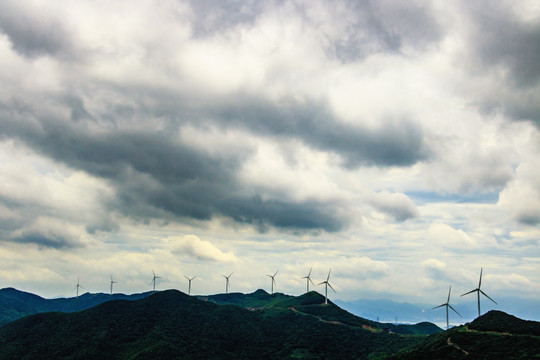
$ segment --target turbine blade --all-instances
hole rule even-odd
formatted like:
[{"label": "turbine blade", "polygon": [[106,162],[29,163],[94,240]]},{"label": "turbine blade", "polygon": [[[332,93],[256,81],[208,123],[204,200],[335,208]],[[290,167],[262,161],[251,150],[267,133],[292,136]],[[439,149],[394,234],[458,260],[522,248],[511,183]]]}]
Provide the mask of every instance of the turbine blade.
[{"label": "turbine blade", "polygon": [[478,290],[479,289],[476,289],[472,290],[468,292],[461,295],[459,296],[461,297],[468,294],[472,293]]},{"label": "turbine blade", "polygon": [[228,277],[232,276],[233,272],[232,271]]},{"label": "turbine blade", "polygon": [[197,276],[194,276],[191,280],[195,279]]},{"label": "turbine blade", "polygon": [[331,271],[331,267],[330,269],[327,277],[327,281],[328,281],[330,276]]},{"label": "turbine blade", "polygon": [[184,275],[186,279],[191,280],[186,276]]},{"label": "turbine blade", "polygon": [[328,286],[335,292],[336,292],[329,282],[328,281]]},{"label": "turbine blade", "polygon": [[273,276],[277,276],[275,275],[277,274],[279,270],[277,270],[274,274]]},{"label": "turbine blade", "polygon": [[308,280],[314,285],[315,285],[311,279],[311,278],[308,277]]},{"label": "turbine blade", "polygon": [[449,303],[451,291],[451,287],[450,285],[448,296],[447,303]]},{"label": "turbine blade", "polygon": [[461,317],[463,316],[458,312],[450,305],[448,303],[448,305],[450,308],[451,309]]},{"label": "turbine blade", "polygon": [[498,305],[496,302],[485,293],[481,290],[479,290],[482,294],[492,301],[496,304]]},{"label": "turbine blade", "polygon": [[312,268],[310,268],[310,270],[308,274],[308,278],[309,277],[312,271]]},{"label": "turbine blade", "polygon": [[448,304],[442,304],[440,305],[432,308],[432,309],[436,309],[447,305]]},{"label": "turbine blade", "polygon": [[479,288],[480,290],[482,278],[482,274],[483,268],[481,268],[480,277],[478,289]]},{"label": "turbine blade", "polygon": [[324,281],[320,283],[317,285],[321,285],[327,283],[327,281]]}]

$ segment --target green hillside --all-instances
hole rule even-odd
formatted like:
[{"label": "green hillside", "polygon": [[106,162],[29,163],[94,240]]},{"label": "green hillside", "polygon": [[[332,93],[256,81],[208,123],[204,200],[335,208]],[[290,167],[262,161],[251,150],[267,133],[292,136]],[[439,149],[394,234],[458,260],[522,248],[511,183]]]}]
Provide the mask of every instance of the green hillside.
[{"label": "green hillside", "polygon": [[540,322],[522,320],[500,311],[491,311],[468,324],[454,328],[448,331],[430,336],[422,342],[391,356],[387,356],[386,360],[392,360],[463,359],[503,359],[507,360],[520,359],[540,359]]},{"label": "green hillside", "polygon": [[362,318],[354,315],[342,309],[329,301],[329,306],[321,306],[324,302],[324,297],[320,294],[314,291],[302,295],[297,297],[286,295],[279,293],[269,294],[265,291],[260,289],[250,294],[235,293],[212,295],[211,296],[199,297],[201,300],[213,302],[220,305],[229,304],[253,310],[259,310],[271,308],[276,309],[290,309],[300,314],[309,315],[319,318],[324,318],[325,321],[333,321],[342,323],[348,325],[381,331],[385,330],[392,333],[414,335],[428,335],[443,331],[432,323],[425,322],[414,325],[400,325],[380,323]]},{"label": "green hillside", "polygon": [[393,353],[419,341],[419,337],[382,333],[336,320],[327,320],[324,316],[325,310],[321,310],[321,315],[308,314],[297,310],[303,306],[323,309],[336,309],[334,305],[301,304],[306,299],[300,297],[297,302],[288,302],[286,307],[277,306],[255,311],[228,305],[217,305],[209,301],[202,301],[174,290],[156,293],[144,299],[133,301],[114,300],[84,311],[73,313],[45,313],[34,315],[15,321],[0,328],[0,359],[151,359],[292,359],[296,358],[315,359],[372,359]]},{"label": "green hillside", "polygon": [[112,295],[100,293],[96,294],[85,293],[77,298],[68,298],[46,299],[36,295],[11,288],[0,289],[0,326],[29,315],[45,312],[57,311],[64,312],[72,312],[87,309],[111,300],[123,299],[126,300],[137,300],[149,296],[152,292],[128,295],[122,294],[112,294]]}]

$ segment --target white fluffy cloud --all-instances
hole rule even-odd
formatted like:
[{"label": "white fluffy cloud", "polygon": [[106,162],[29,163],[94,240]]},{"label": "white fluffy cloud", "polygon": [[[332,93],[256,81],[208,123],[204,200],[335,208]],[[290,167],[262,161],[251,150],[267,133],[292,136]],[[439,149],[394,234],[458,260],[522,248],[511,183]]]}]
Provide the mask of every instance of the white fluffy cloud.
[{"label": "white fluffy cloud", "polygon": [[194,257],[201,261],[235,262],[239,260],[236,257],[231,251],[225,252],[214,246],[211,242],[202,240],[195,235],[187,235],[182,237],[171,237],[167,239],[167,243],[175,254],[182,256]]}]

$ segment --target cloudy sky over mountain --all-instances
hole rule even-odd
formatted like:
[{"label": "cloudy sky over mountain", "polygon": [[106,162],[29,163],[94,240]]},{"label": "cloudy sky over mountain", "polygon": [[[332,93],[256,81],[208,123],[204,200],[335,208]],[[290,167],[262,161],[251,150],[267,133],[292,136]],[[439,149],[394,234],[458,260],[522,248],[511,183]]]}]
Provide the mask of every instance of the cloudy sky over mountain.
[{"label": "cloudy sky over mountain", "polygon": [[486,292],[495,298],[512,292],[518,297],[540,297],[540,5],[535,1],[233,1],[11,1],[0,2],[0,284],[51,296],[72,295],[78,275],[86,291],[107,291],[110,273],[116,278],[118,292],[148,291],[153,270],[162,277],[157,288],[188,288],[184,275],[197,275],[192,291],[202,294],[224,291],[223,274],[233,273],[230,290],[246,292],[269,287],[267,275],[279,268],[276,290],[299,295],[306,285],[301,278],[313,267],[314,280],[322,281],[331,266],[336,298],[386,297],[401,300],[441,303],[450,284],[460,293],[476,286],[480,267],[484,267]]}]

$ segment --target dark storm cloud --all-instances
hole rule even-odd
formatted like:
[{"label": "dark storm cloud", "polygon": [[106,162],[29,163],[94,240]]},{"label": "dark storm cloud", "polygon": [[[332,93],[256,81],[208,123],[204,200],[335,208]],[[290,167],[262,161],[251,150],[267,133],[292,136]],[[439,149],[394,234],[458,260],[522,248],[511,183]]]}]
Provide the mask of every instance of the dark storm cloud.
[{"label": "dark storm cloud", "polygon": [[[340,218],[332,207],[322,202],[308,201],[297,203],[284,198],[263,200],[236,180],[235,175],[243,162],[251,154],[240,152],[216,155],[211,155],[188,147],[178,141],[173,134],[156,132],[131,132],[117,130],[97,135],[91,134],[78,122],[63,122],[43,120],[36,126],[24,126],[24,122],[5,120],[0,127],[1,132],[18,138],[37,150],[72,167],[106,179],[114,186],[117,192],[117,203],[108,205],[124,214],[140,219],[181,217],[199,220],[209,220],[216,216],[224,216],[246,224],[251,224],[260,230],[272,227],[293,230],[319,230],[336,231],[345,226],[346,221]],[[116,228],[114,224],[106,221],[100,224],[87,225],[87,231],[92,232]]]},{"label": "dark storm cloud", "polygon": [[33,244],[37,245],[42,248],[53,248],[57,249],[74,248],[82,247],[81,246],[77,239],[76,239],[59,234],[44,233],[37,231],[33,232],[25,232],[20,236],[14,238],[11,240],[18,243],[29,244]]},{"label": "dark storm cloud", "polygon": [[[475,71],[497,74],[501,81],[501,85],[506,90],[501,97],[495,88],[492,94],[485,97],[480,104],[485,110],[501,110],[517,120],[530,120],[540,127],[540,103],[538,99],[540,95],[540,20],[526,22],[518,18],[513,12],[508,10],[508,4],[504,4],[489,2],[489,4],[469,3],[466,7],[471,7],[473,11],[468,11],[470,18],[472,34],[470,36],[470,51],[476,58],[480,66]],[[485,11],[485,6],[489,7],[490,11]]]},{"label": "dark storm cloud", "polygon": [[301,104],[291,102],[276,104],[258,100],[245,98],[231,101],[229,105],[217,109],[214,120],[218,125],[233,126],[240,126],[254,132],[268,136],[277,137],[288,137],[298,139],[316,149],[333,152],[341,156],[344,160],[344,165],[353,168],[362,165],[397,166],[408,166],[426,158],[428,153],[423,137],[422,129],[417,125],[405,119],[389,120],[381,120],[381,125],[376,130],[340,122],[330,111],[327,107],[316,102],[308,102]]},{"label": "dark storm cloud", "polygon": [[57,55],[69,51],[71,47],[71,40],[61,23],[49,18],[41,16],[42,14],[37,13],[33,14],[24,10],[18,2],[2,1],[0,4],[0,31],[8,36],[15,50],[19,53],[25,56],[32,57],[43,55]]}]

